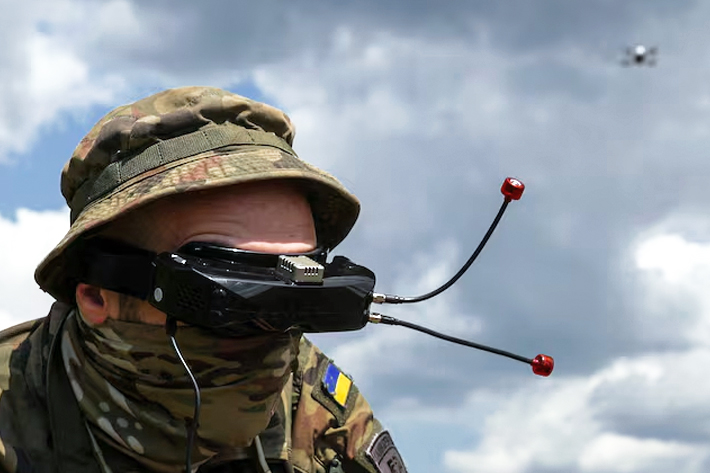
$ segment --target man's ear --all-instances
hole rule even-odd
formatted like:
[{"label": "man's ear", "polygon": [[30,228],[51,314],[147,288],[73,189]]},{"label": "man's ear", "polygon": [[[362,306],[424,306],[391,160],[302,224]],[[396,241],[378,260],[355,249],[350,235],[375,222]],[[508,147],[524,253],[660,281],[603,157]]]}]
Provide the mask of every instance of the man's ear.
[{"label": "man's ear", "polygon": [[119,311],[118,293],[112,292],[94,285],[79,283],[76,288],[75,294],[76,298],[76,302],[80,312],[89,324],[102,324],[108,317],[117,318]]}]

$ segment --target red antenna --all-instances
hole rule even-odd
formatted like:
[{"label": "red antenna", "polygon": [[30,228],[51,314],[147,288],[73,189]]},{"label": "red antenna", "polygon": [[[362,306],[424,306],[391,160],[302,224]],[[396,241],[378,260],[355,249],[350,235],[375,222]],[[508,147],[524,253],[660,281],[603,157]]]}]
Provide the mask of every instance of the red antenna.
[{"label": "red antenna", "polygon": [[501,191],[504,196],[506,201],[519,200],[524,192],[525,186],[521,181],[517,179],[512,177],[507,177],[501,186]]},{"label": "red antenna", "polygon": [[[415,297],[404,297],[396,295],[373,293],[373,303],[381,304],[385,303],[396,304],[419,302],[438,295],[456,282],[470,266],[480,253],[499,222],[509,203],[513,200],[520,200],[526,186],[518,178],[507,177],[500,188],[504,197],[504,201],[499,211],[484,237],[470,258],[458,272],[447,282],[438,288],[424,295]],[[450,342],[504,356],[531,365],[534,374],[545,377],[549,376],[554,368],[554,360],[551,356],[540,354],[531,359],[506,351],[443,334],[421,326],[376,312],[370,312],[369,319],[370,323],[404,326]]]},{"label": "red antenna", "polygon": [[533,372],[537,375],[545,377],[549,376],[552,372],[554,368],[554,360],[551,356],[540,354],[533,359],[531,363]]}]

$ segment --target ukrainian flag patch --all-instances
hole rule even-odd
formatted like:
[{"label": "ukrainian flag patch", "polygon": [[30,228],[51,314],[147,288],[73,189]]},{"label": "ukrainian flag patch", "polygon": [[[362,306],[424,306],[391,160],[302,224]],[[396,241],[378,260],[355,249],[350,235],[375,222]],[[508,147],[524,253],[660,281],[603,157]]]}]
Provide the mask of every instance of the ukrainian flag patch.
[{"label": "ukrainian flag patch", "polygon": [[326,369],[322,382],[325,389],[331,396],[341,407],[345,407],[348,396],[353,382],[334,365],[331,362]]}]

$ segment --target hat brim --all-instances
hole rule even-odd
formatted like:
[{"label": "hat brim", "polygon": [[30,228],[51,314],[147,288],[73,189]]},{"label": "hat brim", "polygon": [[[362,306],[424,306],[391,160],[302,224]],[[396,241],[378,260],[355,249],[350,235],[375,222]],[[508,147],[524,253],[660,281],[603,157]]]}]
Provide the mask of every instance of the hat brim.
[{"label": "hat brim", "polygon": [[321,247],[332,249],[344,239],[354,225],[360,210],[359,201],[333,176],[279,149],[266,146],[229,146],[197,155],[159,167],[140,175],[86,206],[57,246],[48,254],[35,270],[35,279],[41,288],[59,300],[72,301],[74,287],[68,287],[67,263],[65,259],[68,248],[83,235],[95,230],[122,215],[155,200],[176,194],[263,180],[282,179],[298,180],[303,186],[313,212],[318,242]]}]

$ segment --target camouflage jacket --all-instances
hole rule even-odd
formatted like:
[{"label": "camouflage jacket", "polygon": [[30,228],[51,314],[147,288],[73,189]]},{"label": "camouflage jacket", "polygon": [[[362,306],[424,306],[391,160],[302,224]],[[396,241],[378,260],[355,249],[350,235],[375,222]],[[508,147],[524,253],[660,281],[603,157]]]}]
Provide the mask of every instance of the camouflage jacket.
[{"label": "camouflage jacket", "polygon": [[[70,386],[55,340],[67,313],[72,310],[71,306],[56,301],[47,317],[15,326],[0,333],[0,470],[12,473],[75,473],[140,472],[146,469],[133,460],[103,445],[97,448],[87,429]],[[368,403],[349,380],[345,380],[346,391],[332,392],[332,376],[344,376],[321,351],[304,337],[300,345],[299,368],[283,392],[282,401],[268,427],[260,436],[265,456],[272,472],[319,473],[355,473],[406,472],[388,434],[374,417]],[[219,473],[260,472],[253,448],[248,448],[218,462],[209,461],[198,469],[198,473]]]}]

